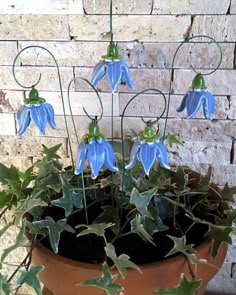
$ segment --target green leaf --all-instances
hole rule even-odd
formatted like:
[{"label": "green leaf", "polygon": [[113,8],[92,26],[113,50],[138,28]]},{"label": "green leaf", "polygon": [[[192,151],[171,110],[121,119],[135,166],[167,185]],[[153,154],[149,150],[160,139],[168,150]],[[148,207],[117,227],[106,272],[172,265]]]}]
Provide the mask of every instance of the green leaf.
[{"label": "green leaf", "polygon": [[115,247],[111,244],[109,242],[105,248],[104,247],[107,256],[112,260],[120,274],[123,279],[125,278],[126,274],[126,269],[128,268],[132,268],[137,270],[141,273],[142,273],[141,269],[134,263],[131,261],[129,256],[125,254],[121,254],[118,258],[115,251]]},{"label": "green leaf", "polygon": [[177,286],[170,288],[158,289],[152,292],[152,294],[167,295],[196,295],[197,293],[197,291],[200,287],[202,280],[194,281],[188,281],[184,274],[182,272],[181,277],[179,283]]},{"label": "green leaf", "polygon": [[229,187],[228,183],[226,183],[221,193],[222,193],[223,197],[223,199],[229,201],[233,202],[233,200],[234,202],[233,197],[236,193],[236,186],[232,187]]},{"label": "green leaf", "polygon": [[46,216],[44,220],[36,221],[31,224],[38,226],[37,227],[41,229],[47,228],[49,235],[50,244],[52,248],[55,253],[58,253],[58,245],[60,240],[60,236],[62,231],[67,231],[73,233],[75,233],[75,231],[71,226],[67,224],[67,220],[66,219],[62,219],[56,222],[49,216]]},{"label": "green leaf", "polygon": [[173,177],[174,182],[176,183],[179,189],[185,189],[188,181],[188,178],[184,171],[183,167],[179,166],[174,174]]},{"label": "green leaf", "polygon": [[131,191],[130,203],[134,205],[142,216],[143,217],[147,217],[151,219],[154,219],[148,210],[148,208],[149,204],[152,198],[156,193],[157,189],[156,188],[140,193],[139,192],[136,188],[133,188],[132,193]]},{"label": "green leaf", "polygon": [[204,176],[201,175],[199,185],[198,190],[205,192],[208,192],[210,184],[211,177],[212,173],[212,166],[209,166],[207,174]]},{"label": "green leaf", "polygon": [[62,145],[63,144],[58,144],[54,146],[49,148],[43,144],[42,145],[43,148],[42,153],[46,155],[48,160],[53,159],[58,159],[61,157],[57,155],[57,151],[59,150]]},{"label": "green leaf", "polygon": [[108,295],[115,295],[119,292],[123,290],[122,286],[114,283],[117,277],[117,275],[111,275],[109,268],[106,262],[104,262],[102,266],[102,273],[101,277],[90,279],[81,283],[77,284],[77,286],[93,286],[97,288],[103,289],[106,293]]},{"label": "green leaf", "polygon": [[112,223],[102,223],[98,224],[90,224],[92,225],[81,224],[75,227],[78,228],[87,228],[83,230],[77,235],[77,237],[86,235],[90,234],[94,234],[98,236],[104,236],[105,232],[105,229],[109,228],[115,225]]},{"label": "green leaf", "polygon": [[25,230],[25,220],[23,220],[22,223],[22,225],[18,234],[16,238],[16,239],[15,243],[11,246],[3,250],[3,254],[1,255],[0,264],[0,268],[1,270],[1,266],[5,259],[8,255],[10,253],[20,247],[24,247],[27,243],[27,240],[24,234]]},{"label": "green leaf", "polygon": [[178,138],[178,135],[174,134],[169,134],[165,136],[164,140],[166,143],[166,145],[170,146],[172,148],[173,145],[176,144],[183,145],[182,141]]},{"label": "green leaf", "polygon": [[71,213],[73,210],[73,206],[75,206],[77,208],[83,208],[83,190],[75,192],[75,187],[72,186],[69,181],[67,181],[61,174],[60,179],[61,179],[63,196],[62,198],[50,202],[56,206],[63,208],[65,211],[65,216],[68,217]]},{"label": "green leaf", "polygon": [[138,234],[143,240],[150,243],[155,246],[156,246],[154,242],[153,243],[153,239],[145,229],[143,224],[142,223],[142,219],[140,214],[137,214],[133,220],[131,220],[131,232]]},{"label": "green leaf", "polygon": [[10,295],[10,290],[11,284],[7,282],[7,276],[4,276],[4,275],[0,273],[0,294],[3,295]]},{"label": "green leaf", "polygon": [[32,208],[37,207],[45,207],[49,205],[41,199],[30,196],[27,199],[19,201],[18,205],[14,214],[16,218],[15,220],[15,224],[18,224],[22,218],[25,213],[30,211]]},{"label": "green leaf", "polygon": [[232,244],[232,239],[231,241],[230,233],[232,232],[232,228],[228,227],[222,230],[215,227],[211,227],[210,230],[210,235],[212,239],[211,251],[211,255],[213,259],[215,258],[218,252],[218,250],[222,242],[225,242],[229,244]]},{"label": "green leaf", "polygon": [[6,207],[10,209],[12,206],[12,202],[13,204],[15,200],[14,199],[13,193],[12,195],[10,192],[10,194],[5,191],[1,191],[0,194],[0,208],[2,208]]},{"label": "green leaf", "polygon": [[26,270],[20,270],[21,274],[21,275],[17,281],[17,286],[22,286],[24,283],[34,289],[37,295],[42,295],[41,287],[40,286],[40,282],[38,277],[38,273],[42,271],[45,268],[42,266],[38,266],[30,265],[29,269],[25,271]]},{"label": "green leaf", "polygon": [[29,230],[29,232],[33,235],[39,234],[43,236],[46,236],[48,232],[46,228],[41,228],[41,226],[34,223],[32,223],[27,220],[26,221],[26,226]]},{"label": "green leaf", "polygon": [[194,245],[192,244],[186,245],[186,237],[185,235],[179,238],[173,236],[167,235],[174,243],[174,245],[173,247],[165,257],[167,257],[169,256],[177,253],[180,252],[187,256],[190,254],[196,253],[196,251],[193,247]]},{"label": "green leaf", "polygon": [[1,163],[0,164],[0,182],[3,184],[9,184],[9,181],[19,181],[19,177],[17,168],[13,166],[12,166],[9,168]]}]

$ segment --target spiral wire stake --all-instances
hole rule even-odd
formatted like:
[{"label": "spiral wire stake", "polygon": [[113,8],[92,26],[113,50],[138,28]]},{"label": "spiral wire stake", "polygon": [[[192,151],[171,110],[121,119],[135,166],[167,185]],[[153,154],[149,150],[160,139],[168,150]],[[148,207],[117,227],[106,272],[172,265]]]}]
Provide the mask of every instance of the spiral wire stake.
[{"label": "spiral wire stake", "polygon": [[[31,89],[32,87],[32,85],[28,86],[26,86],[19,82],[19,81],[16,76],[15,69],[16,65],[15,65],[17,60],[19,57],[25,50],[33,48],[38,48],[44,50],[49,53],[49,54],[52,58],[55,64],[57,69],[57,73],[59,81],[59,85],[62,102],[63,112],[65,124],[66,131],[68,139],[69,148],[69,152],[70,152],[72,166],[74,167],[73,153],[72,152],[71,140],[69,132],[68,124],[66,116],[65,107],[64,97],[63,94],[61,77],[60,70],[57,62],[53,54],[46,48],[42,46],[36,45],[32,45],[24,48],[17,54],[13,62],[12,70],[13,76],[17,84],[21,87],[27,89]],[[42,75],[40,72],[37,82],[33,84],[33,87],[37,86],[41,80]]]}]

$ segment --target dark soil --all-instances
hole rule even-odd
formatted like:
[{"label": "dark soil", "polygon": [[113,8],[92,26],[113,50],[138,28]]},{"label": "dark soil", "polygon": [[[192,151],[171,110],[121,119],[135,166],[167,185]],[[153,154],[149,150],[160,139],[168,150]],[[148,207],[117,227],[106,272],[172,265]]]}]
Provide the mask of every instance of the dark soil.
[{"label": "dark soil", "polygon": [[[173,246],[173,242],[166,236],[169,235],[181,237],[188,229],[191,224],[191,220],[184,215],[179,213],[176,218],[176,222],[181,230],[174,227],[173,224],[173,220],[165,220],[165,224],[170,227],[168,231],[155,233],[153,238],[156,245],[156,247],[143,241],[137,234],[131,234],[119,239],[118,238],[114,244],[116,249],[117,255],[124,253],[130,256],[132,261],[137,264],[143,264],[156,261],[163,260],[166,254],[170,251]],[[77,233],[75,234],[63,231],[61,235],[59,246],[59,255],[78,261],[92,263],[90,262],[104,262],[104,243],[103,239],[94,235],[76,237]],[[188,244],[193,244],[197,247],[204,240],[208,227],[204,225],[197,224],[190,229],[186,235]],[[44,216],[50,216],[56,220],[64,218],[64,210],[57,207],[46,208]],[[80,223],[86,223],[83,213],[79,212],[79,213],[74,214],[68,218],[68,222],[73,228]],[[91,223],[95,216],[99,215],[100,208],[95,206],[89,209],[89,217],[93,217],[89,221]],[[51,250],[50,244],[47,237],[40,242],[45,246]],[[108,231],[108,235],[113,233]]]}]

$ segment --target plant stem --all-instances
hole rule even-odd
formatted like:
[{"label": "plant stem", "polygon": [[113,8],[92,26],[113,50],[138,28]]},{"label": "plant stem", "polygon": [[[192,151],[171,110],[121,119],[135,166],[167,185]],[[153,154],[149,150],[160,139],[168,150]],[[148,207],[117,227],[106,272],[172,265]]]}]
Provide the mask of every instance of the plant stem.
[{"label": "plant stem", "polygon": [[0,220],[2,217],[8,209],[9,208],[5,208],[0,214]]},{"label": "plant stem", "polygon": [[186,255],[185,258],[187,262],[190,273],[193,281],[195,281],[196,277],[192,269],[191,264],[188,257]]}]

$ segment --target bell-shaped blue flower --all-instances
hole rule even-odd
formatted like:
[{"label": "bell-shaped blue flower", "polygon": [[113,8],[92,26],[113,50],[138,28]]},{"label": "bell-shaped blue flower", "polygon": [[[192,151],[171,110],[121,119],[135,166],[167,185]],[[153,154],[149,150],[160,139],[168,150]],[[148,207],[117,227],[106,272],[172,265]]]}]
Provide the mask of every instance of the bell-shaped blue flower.
[{"label": "bell-shaped blue flower", "polygon": [[129,162],[126,166],[125,168],[128,169],[132,169],[135,165],[138,159],[138,161],[140,161],[146,174],[149,175],[149,173],[155,161],[158,161],[161,166],[167,169],[169,169],[167,151],[165,145],[158,140],[155,134],[155,132],[152,126],[146,126],[142,136],[135,141],[132,148]]},{"label": "bell-shaped blue flower", "polygon": [[38,94],[38,91],[34,88],[33,87],[29,94],[29,98],[25,100],[25,105],[20,107],[20,108],[17,113],[17,118],[19,129],[17,133],[18,136],[22,136],[30,124],[31,120],[39,130],[42,135],[46,134],[45,133],[45,129],[48,122],[49,126],[53,129],[56,129],[56,126],[54,118],[54,111],[52,106],[48,103],[46,103],[44,98],[40,98]]},{"label": "bell-shaped blue flower", "polygon": [[117,46],[113,43],[115,42],[110,42],[110,44],[107,51],[107,55],[102,57],[104,59],[98,63],[95,67],[92,74],[92,79],[91,83],[95,88],[99,82],[106,74],[107,80],[112,91],[113,92],[115,92],[116,88],[117,88],[118,84],[123,83],[127,84],[129,88],[134,89],[133,84],[131,80],[129,68],[128,67],[121,57],[119,56]]},{"label": "bell-shaped blue flower", "polygon": [[187,118],[193,118],[195,114],[199,111],[200,107],[203,106],[203,112],[206,119],[211,120],[214,112],[215,104],[215,98],[206,88],[205,82],[203,77],[201,74],[197,74],[193,80],[192,85],[192,89],[187,92],[184,96],[181,103],[180,107],[177,110],[177,112],[182,112],[186,107],[187,111]]},{"label": "bell-shaped blue flower", "polygon": [[112,172],[117,172],[118,168],[114,164],[115,160],[114,157],[114,153],[113,149],[111,145],[104,137],[100,132],[97,122],[94,121],[89,124],[89,132],[83,138],[82,142],[78,146],[77,150],[76,165],[74,173],[78,175],[83,171],[86,160],[87,160],[91,170],[91,175],[93,179],[96,179],[103,165]]}]

